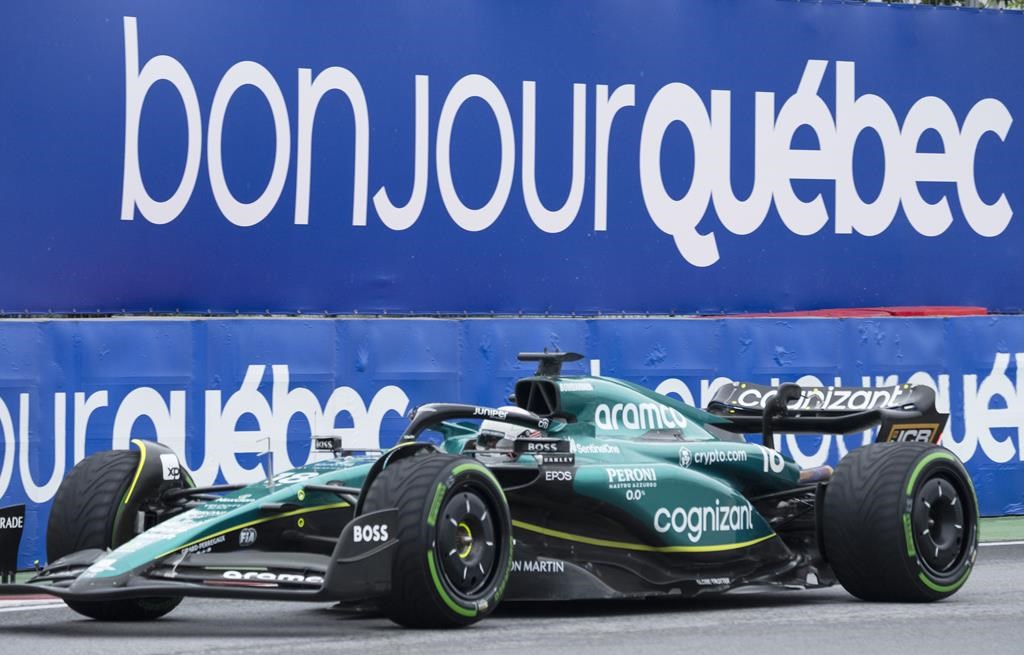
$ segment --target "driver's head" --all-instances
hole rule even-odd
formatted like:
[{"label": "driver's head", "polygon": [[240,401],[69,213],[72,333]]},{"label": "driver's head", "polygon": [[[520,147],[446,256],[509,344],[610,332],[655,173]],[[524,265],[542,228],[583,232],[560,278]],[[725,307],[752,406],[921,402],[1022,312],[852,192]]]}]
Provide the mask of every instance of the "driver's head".
[{"label": "driver's head", "polygon": [[[524,427],[505,422],[487,419],[481,422],[477,438],[478,449],[512,449],[514,440],[543,436],[543,432],[538,430]],[[504,407],[500,409],[514,409],[508,407]]]}]

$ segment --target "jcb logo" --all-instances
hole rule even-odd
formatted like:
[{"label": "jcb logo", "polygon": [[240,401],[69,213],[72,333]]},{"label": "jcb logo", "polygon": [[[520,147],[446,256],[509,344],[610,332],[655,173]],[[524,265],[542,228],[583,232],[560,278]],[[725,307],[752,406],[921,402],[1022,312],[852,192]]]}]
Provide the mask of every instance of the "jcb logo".
[{"label": "jcb logo", "polygon": [[353,533],[354,542],[358,543],[363,542],[384,542],[389,539],[388,526],[384,524],[361,525],[354,526]]},{"label": "jcb logo", "polygon": [[919,425],[911,425],[893,426],[889,435],[888,441],[892,442],[896,441],[919,442],[927,443],[932,441],[938,429],[938,424],[921,424]]}]

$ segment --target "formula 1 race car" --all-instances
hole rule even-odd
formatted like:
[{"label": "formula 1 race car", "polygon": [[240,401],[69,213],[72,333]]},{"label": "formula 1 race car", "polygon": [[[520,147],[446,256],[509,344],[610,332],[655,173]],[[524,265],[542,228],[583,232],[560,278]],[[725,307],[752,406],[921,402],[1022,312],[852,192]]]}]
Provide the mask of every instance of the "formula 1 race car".
[{"label": "formula 1 race car", "polygon": [[[973,484],[956,456],[936,444],[948,417],[935,411],[933,389],[909,385],[881,388],[802,388],[789,383],[776,388],[740,383],[724,385],[705,411],[618,379],[561,375],[562,363],[582,358],[575,353],[524,353],[520,360],[540,362],[536,374],[516,382],[513,408],[433,403],[416,408],[398,445],[382,453],[352,453],[335,437],[313,437],[318,460],[251,485],[196,487],[176,454],[157,442],[132,441],[137,450],[102,452],[80,462],[63,482],[54,500],[47,533],[48,565],[26,584],[0,586],[0,594],[53,594],[83,615],[104,620],[151,620],[170,612],[185,596],[370,603],[401,625],[426,628],[467,626],[490,614],[501,600],[559,600],[699,595],[761,584],[811,588],[839,583],[858,598],[877,601],[934,601],[951,595],[965,583],[976,557],[978,512]],[[774,433],[854,433],[877,427],[877,442],[851,451],[837,466],[802,470],[774,448]],[[763,443],[750,443],[741,435],[758,433]],[[433,431],[437,445],[420,438]]]}]

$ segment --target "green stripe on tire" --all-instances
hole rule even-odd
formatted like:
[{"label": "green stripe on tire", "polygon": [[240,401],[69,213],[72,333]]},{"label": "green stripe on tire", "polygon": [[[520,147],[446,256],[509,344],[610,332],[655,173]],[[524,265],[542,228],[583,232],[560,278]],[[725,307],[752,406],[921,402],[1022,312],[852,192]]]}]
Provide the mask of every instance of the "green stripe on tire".
[{"label": "green stripe on tire", "polygon": [[428,516],[428,523],[431,527],[435,526],[437,517],[446,489],[445,485],[443,483],[439,483],[435,489],[435,493]]},{"label": "green stripe on tire", "polygon": [[916,557],[916,549],[915,549],[911,523],[911,513],[903,513],[903,524],[908,556],[912,557]]},{"label": "green stripe on tire", "polygon": [[926,576],[924,572],[919,572],[919,579],[929,588],[939,593],[946,593],[954,591],[963,585],[970,573],[970,566],[968,569],[960,579],[949,585],[941,585],[936,583]]},{"label": "green stripe on tire", "polygon": [[[957,458],[950,452],[940,449],[925,456],[917,463],[910,476],[906,489],[906,495],[911,496],[915,484],[920,474],[929,463],[939,459],[958,462]],[[928,577],[925,572],[919,571],[918,576],[921,582],[930,589],[938,593],[949,593],[957,590],[963,585],[969,576],[972,567],[968,566],[963,575],[956,581],[948,585],[938,584]],[[914,546],[909,513],[904,513],[904,525],[907,543],[908,555],[916,557],[916,551]],[[966,478],[971,491],[973,492],[973,481],[968,474]],[[976,515],[980,515],[977,510],[977,495],[973,493]]]},{"label": "green stripe on tire", "polygon": [[939,450],[929,454],[922,458],[915,467],[909,479],[906,489],[906,495],[910,495],[919,475],[926,465],[935,460],[940,459],[950,460],[956,462],[957,460],[955,456],[947,451],[943,450]]},{"label": "green stripe on tire", "polygon": [[471,618],[477,615],[477,609],[468,609],[456,603],[450,596],[445,589],[438,575],[433,552],[428,549],[427,554],[428,567],[435,587],[442,600],[451,610],[460,615]]},{"label": "green stripe on tire", "polygon": [[474,462],[469,462],[454,467],[452,471],[454,476],[466,471],[474,471],[482,474],[489,478],[494,484],[503,500],[505,499],[505,495],[500,483],[491,471],[482,465]]}]

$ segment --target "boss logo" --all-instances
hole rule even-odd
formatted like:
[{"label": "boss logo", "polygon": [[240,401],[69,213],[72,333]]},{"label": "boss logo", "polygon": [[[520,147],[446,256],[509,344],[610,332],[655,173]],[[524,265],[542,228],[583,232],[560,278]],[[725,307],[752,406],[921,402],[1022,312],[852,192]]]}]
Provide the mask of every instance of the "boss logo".
[{"label": "boss logo", "polygon": [[368,542],[386,542],[389,538],[389,533],[387,524],[371,524],[367,525],[356,525],[353,529],[353,539],[355,543]]},{"label": "boss logo", "polygon": [[333,437],[318,437],[314,439],[314,450],[322,452],[332,452],[340,448],[340,440]]},{"label": "boss logo", "polygon": [[545,470],[545,481],[569,482],[573,481],[574,473],[570,470]]},{"label": "boss logo", "polygon": [[527,442],[526,450],[532,452],[558,452],[558,444],[554,442]]}]

